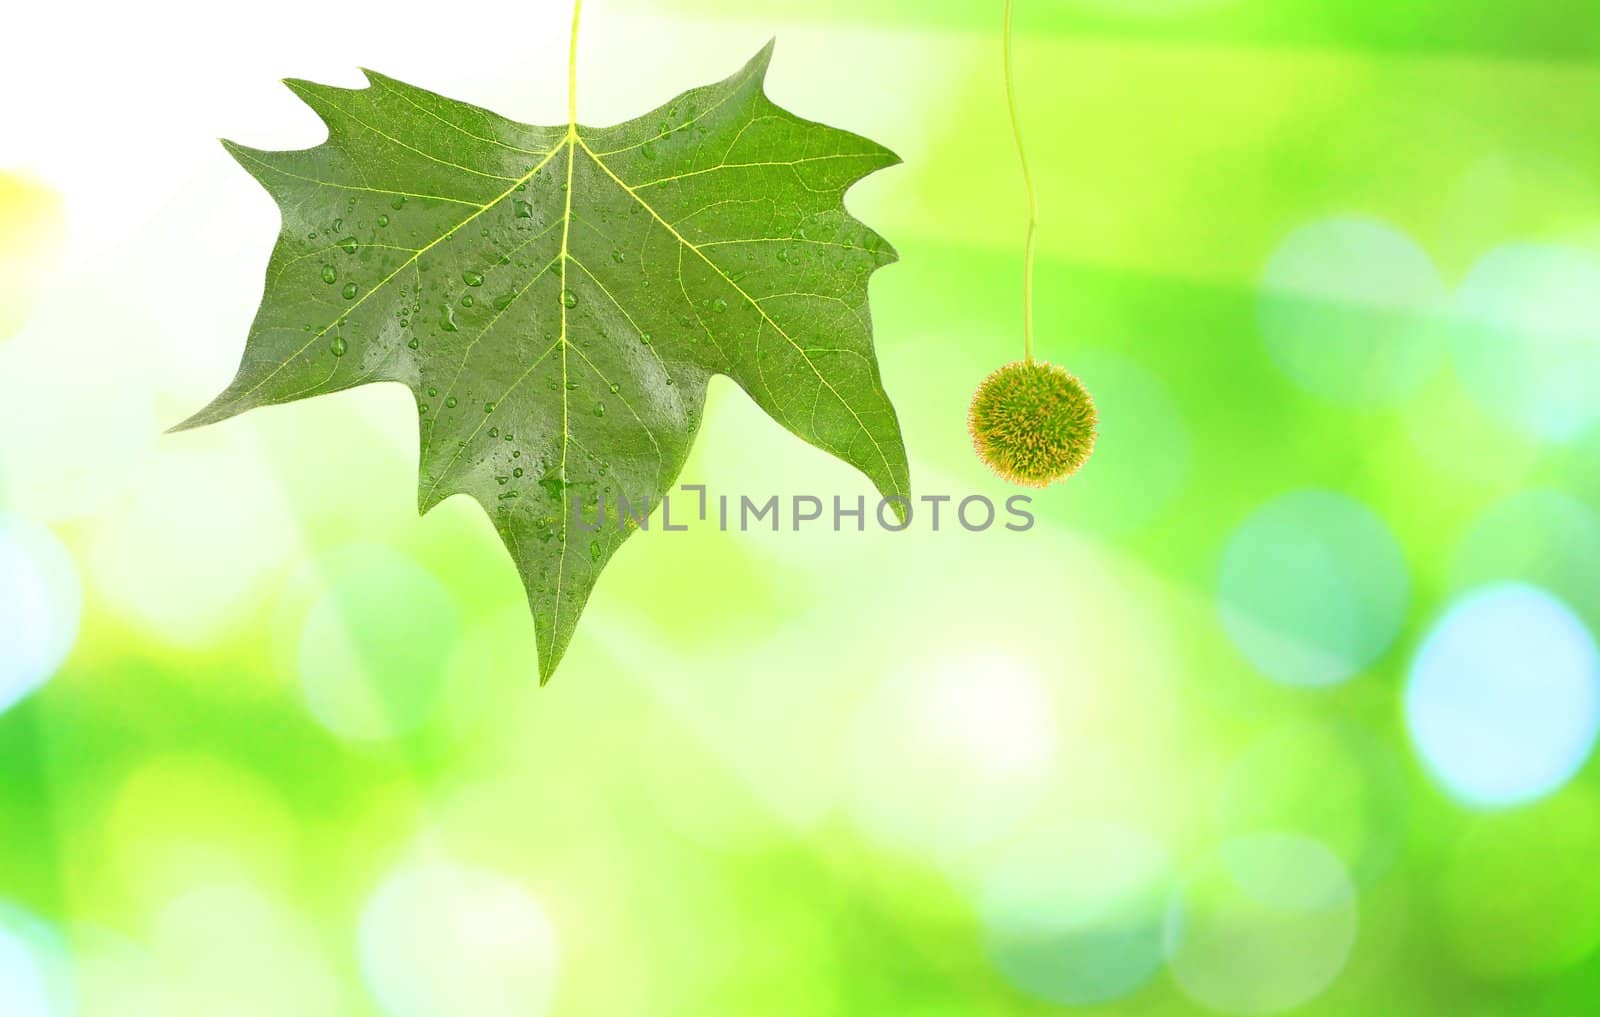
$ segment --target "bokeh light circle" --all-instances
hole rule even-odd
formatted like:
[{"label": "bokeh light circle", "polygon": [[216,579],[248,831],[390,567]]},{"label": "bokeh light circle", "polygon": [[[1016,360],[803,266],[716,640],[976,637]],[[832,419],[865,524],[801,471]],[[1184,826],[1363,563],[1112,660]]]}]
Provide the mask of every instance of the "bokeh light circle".
[{"label": "bokeh light circle", "polygon": [[16,516],[0,513],[0,714],[49,679],[59,668],[77,639],[82,599],[78,576],[72,558],[51,533]]},{"label": "bokeh light circle", "polygon": [[990,958],[1003,977],[1017,989],[1044,1002],[1077,1006],[1103,1003],[1126,996],[1148,982],[1163,964],[1163,927],[1175,884],[1166,852],[1147,835],[1119,826],[1086,823],[1067,825],[1033,835],[1011,845],[984,866],[978,889],[978,909]]},{"label": "bokeh light circle", "polygon": [[0,1012],[9,1017],[54,1017],[45,976],[28,944],[14,934],[0,920]]},{"label": "bokeh light circle", "polygon": [[1543,245],[1504,246],[1489,253],[1468,273],[1457,293],[1453,346],[1457,370],[1467,388],[1484,407],[1539,438],[1557,441],[1573,439],[1600,420],[1600,403],[1592,395],[1600,389],[1600,300],[1600,257],[1576,249]]},{"label": "bokeh light circle", "polygon": [[887,847],[930,855],[942,862],[956,862],[978,847],[996,842],[1015,829],[1043,795],[1053,775],[1059,748],[1059,730],[1037,665],[1023,657],[987,651],[955,651],[894,673],[872,694],[857,715],[851,738],[855,777],[851,807],[856,821],[874,841]]},{"label": "bokeh light circle", "polygon": [[1468,804],[1505,807],[1533,800],[1560,788],[1590,756],[1600,724],[1600,660],[1592,634],[1564,603],[1537,587],[1507,583],[1479,589],[1453,605],[1425,639],[1412,665],[1404,699],[1406,720],[1414,745],[1429,769],[1451,794]]},{"label": "bokeh light circle", "polygon": [[1525,582],[1555,595],[1591,624],[1600,622],[1600,513],[1570,495],[1555,490],[1529,489],[1518,491],[1487,509],[1475,520],[1454,554],[1449,572],[1449,588],[1453,595],[1496,582]]},{"label": "bokeh light circle", "polygon": [[1268,261],[1262,284],[1258,318],[1267,350],[1282,371],[1304,389],[1333,401],[1356,405],[1386,405],[1405,398],[1426,380],[1439,364],[1446,346],[1444,325],[1448,294],[1429,256],[1402,232],[1378,221],[1338,217],[1303,227],[1290,234]]},{"label": "bokeh light circle", "polygon": [[1358,917],[1354,885],[1336,855],[1319,841],[1293,834],[1259,833],[1228,840],[1187,877],[1166,922],[1165,939],[1169,968],[1181,989],[1203,1006],[1232,1014],[1266,1014],[1292,1009],[1316,997],[1330,985],[1345,965],[1357,935]]},{"label": "bokeh light circle", "polygon": [[35,280],[53,267],[62,244],[64,217],[60,195],[46,184],[19,173],[0,169],[0,343],[17,331],[25,320],[34,295],[32,291]]},{"label": "bokeh light circle", "polygon": [[33,914],[5,902],[0,902],[0,1013],[7,1017],[73,1017],[76,1011],[76,999],[70,962],[64,940],[56,928]]},{"label": "bokeh light circle", "polygon": [[262,883],[271,893],[292,882],[300,831],[293,809],[262,771],[216,755],[192,752],[173,752],[146,757],[124,774],[97,818],[93,848],[98,870],[117,882],[128,899],[147,909],[158,908],[199,885]]},{"label": "bokeh light circle", "polygon": [[152,965],[161,975],[162,1017],[282,1017],[337,1017],[349,1009],[340,1006],[344,990],[304,916],[292,907],[291,898],[244,879],[194,884],[166,901],[151,918]]},{"label": "bokeh light circle", "polygon": [[1409,598],[1409,577],[1400,547],[1384,522],[1359,502],[1332,492],[1307,490],[1286,494],[1266,504],[1236,529],[1226,548],[1219,578],[1221,621],[1234,644],[1257,669],[1277,681],[1296,686],[1326,686],[1343,681],[1372,664],[1388,648],[1402,626]]},{"label": "bokeh light circle", "polygon": [[412,731],[427,721],[440,698],[459,633],[459,611],[453,596],[434,576],[409,557],[381,545],[349,545],[327,558],[326,591],[307,613],[298,642],[298,668],[302,691],[312,715],[331,732],[354,741],[383,740]]},{"label": "bokeh light circle", "polygon": [[[125,935],[94,924],[78,923],[71,929],[74,948],[72,968],[77,988],[77,1017],[174,1017],[170,991],[163,992],[163,981],[149,948]],[[298,1010],[295,1017],[311,1017]]]},{"label": "bokeh light circle", "polygon": [[556,985],[558,963],[556,936],[540,904],[517,883],[500,873],[439,861],[402,864],[388,874],[365,906],[360,919],[358,949],[361,972],[385,1017],[428,1017],[458,1013],[482,1017],[537,1017],[547,1011]]},{"label": "bokeh light circle", "polygon": [[[29,319],[15,337],[0,343],[0,378],[7,381],[0,409],[0,482],[6,505],[35,519],[58,523],[103,513],[137,480],[141,490],[152,480],[144,473],[162,428],[156,418],[149,364],[141,355],[145,337],[160,324],[142,322],[139,290],[120,264],[100,272],[97,266],[81,265],[41,285]],[[94,299],[83,299],[85,279],[93,279]]]},{"label": "bokeh light circle", "polygon": [[248,442],[229,444],[212,432],[168,444],[140,468],[140,485],[95,520],[88,552],[89,577],[103,605],[143,631],[177,646],[201,647],[236,632],[254,616],[274,574],[303,545],[304,533],[260,445]]}]

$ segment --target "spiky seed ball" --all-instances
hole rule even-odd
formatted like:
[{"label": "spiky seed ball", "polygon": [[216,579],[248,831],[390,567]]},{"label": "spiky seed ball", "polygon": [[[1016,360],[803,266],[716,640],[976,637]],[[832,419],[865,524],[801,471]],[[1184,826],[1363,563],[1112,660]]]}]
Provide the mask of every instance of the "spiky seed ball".
[{"label": "spiky seed ball", "polygon": [[980,385],[969,410],[969,426],[978,456],[1003,479],[1023,486],[1042,487],[1072,475],[1084,464],[1094,447],[1098,416],[1092,399],[1080,380],[1061,367],[1037,361],[1018,361],[998,369]]}]

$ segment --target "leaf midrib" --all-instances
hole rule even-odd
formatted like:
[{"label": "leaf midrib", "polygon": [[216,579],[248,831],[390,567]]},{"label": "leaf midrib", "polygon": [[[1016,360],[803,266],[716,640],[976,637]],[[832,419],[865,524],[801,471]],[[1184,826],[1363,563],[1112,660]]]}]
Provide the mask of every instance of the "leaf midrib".
[{"label": "leaf midrib", "polygon": [[573,184],[576,144],[579,140],[575,112],[569,122],[565,143],[568,149],[568,163],[562,241],[559,257],[561,262],[559,303],[561,308],[560,337],[562,380],[561,386],[562,406],[562,427],[561,460],[558,475],[563,497],[560,514],[561,529],[558,571],[552,608],[550,638],[541,641],[549,653],[553,653],[559,626],[559,615],[564,582],[565,562],[570,550],[567,544],[568,511],[565,502],[566,461],[570,440],[569,416],[570,396],[568,387],[567,358],[568,339],[567,268],[570,257],[569,241],[572,216]]}]

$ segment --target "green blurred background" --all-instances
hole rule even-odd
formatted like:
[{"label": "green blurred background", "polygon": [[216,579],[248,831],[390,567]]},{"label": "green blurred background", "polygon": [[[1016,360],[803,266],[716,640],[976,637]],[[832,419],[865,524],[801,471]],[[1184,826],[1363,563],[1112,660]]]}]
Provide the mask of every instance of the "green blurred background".
[{"label": "green blurred background", "polygon": [[[1222,0],[1017,0],[1017,87],[1045,207],[1038,281],[1040,355],[1080,372],[1102,405],[1103,441],[1082,477],[1039,495],[1031,533],[644,533],[607,570],[555,682],[538,689],[533,628],[511,563],[478,508],[460,498],[415,517],[415,409],[402,389],[370,388],[163,438],[232,376],[278,224],[272,201],[215,146],[217,135],[268,148],[316,144],[322,130],[277,78],[358,84],[361,64],[534,123],[565,120],[565,3],[527,0],[458,6],[290,0],[257,10],[196,3],[31,5],[6,12],[0,130],[0,1013],[7,1017],[766,1015],[1588,1014],[1600,1009],[1600,802],[1591,754],[1600,713],[1600,88],[1600,9],[1574,2]],[[893,240],[904,259],[872,282],[878,354],[907,437],[917,493],[1009,495],[970,454],[964,408],[980,378],[1020,354],[1022,192],[1003,115],[998,0],[589,0],[581,58],[581,118],[611,123],[732,70],[776,33],[771,94],[796,112],[871,135],[907,158],[851,192],[851,211]],[[787,435],[721,380],[683,480],[730,492],[869,494],[861,477]]]}]

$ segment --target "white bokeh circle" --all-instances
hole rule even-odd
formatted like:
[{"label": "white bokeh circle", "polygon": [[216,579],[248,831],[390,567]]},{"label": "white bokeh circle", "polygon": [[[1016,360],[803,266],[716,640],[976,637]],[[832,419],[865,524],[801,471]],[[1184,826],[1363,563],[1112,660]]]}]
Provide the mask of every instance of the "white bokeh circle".
[{"label": "white bokeh circle", "polygon": [[385,1017],[429,1017],[457,1013],[483,1017],[539,1017],[549,1009],[559,973],[556,934],[539,903],[517,882],[497,872],[441,861],[403,863],[386,875],[361,912],[357,957],[368,987]]},{"label": "white bokeh circle", "polygon": [[1589,758],[1600,730],[1600,658],[1593,635],[1569,607],[1540,588],[1506,582],[1474,590],[1452,606],[1425,639],[1412,664],[1404,698],[1406,722],[1417,751],[1435,778],[1456,798],[1475,806],[1502,807],[1530,802],[1563,786]]},{"label": "white bokeh circle", "polygon": [[82,597],[77,571],[70,554],[50,532],[19,517],[0,513],[0,714],[51,678],[58,670],[76,641],[80,620]]}]

